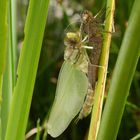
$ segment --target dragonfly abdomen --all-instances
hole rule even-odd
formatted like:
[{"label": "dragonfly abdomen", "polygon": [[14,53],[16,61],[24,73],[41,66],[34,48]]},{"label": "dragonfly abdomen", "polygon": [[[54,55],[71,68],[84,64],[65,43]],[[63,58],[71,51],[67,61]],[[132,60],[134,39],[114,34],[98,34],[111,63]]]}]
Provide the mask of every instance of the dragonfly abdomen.
[{"label": "dragonfly abdomen", "polygon": [[90,113],[92,109],[94,97],[94,92],[90,83],[89,84],[89,85],[87,93],[85,100],[85,101],[81,110],[79,114],[78,119],[83,119],[83,118],[88,116]]}]

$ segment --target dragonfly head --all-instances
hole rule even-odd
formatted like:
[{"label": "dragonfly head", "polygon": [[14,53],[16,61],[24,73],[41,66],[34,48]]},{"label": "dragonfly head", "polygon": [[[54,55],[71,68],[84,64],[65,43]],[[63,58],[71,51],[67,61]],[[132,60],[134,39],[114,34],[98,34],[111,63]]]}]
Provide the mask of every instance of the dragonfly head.
[{"label": "dragonfly head", "polygon": [[73,49],[79,46],[77,45],[80,43],[81,39],[79,33],[69,32],[66,34],[66,36],[64,40],[64,44],[68,47],[73,47]]}]

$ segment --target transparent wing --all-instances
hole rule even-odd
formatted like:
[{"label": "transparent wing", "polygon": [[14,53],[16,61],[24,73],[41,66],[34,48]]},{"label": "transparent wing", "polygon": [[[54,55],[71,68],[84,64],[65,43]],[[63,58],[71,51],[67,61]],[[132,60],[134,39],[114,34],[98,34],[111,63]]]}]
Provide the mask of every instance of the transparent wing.
[{"label": "transparent wing", "polygon": [[68,126],[72,120],[78,113],[82,107],[87,92],[88,84],[88,80],[85,74],[82,72],[74,68],[75,67],[68,62],[64,62],[60,72],[57,88],[56,92],[56,96],[52,107],[47,125],[48,132],[52,137],[56,137],[60,135]]}]

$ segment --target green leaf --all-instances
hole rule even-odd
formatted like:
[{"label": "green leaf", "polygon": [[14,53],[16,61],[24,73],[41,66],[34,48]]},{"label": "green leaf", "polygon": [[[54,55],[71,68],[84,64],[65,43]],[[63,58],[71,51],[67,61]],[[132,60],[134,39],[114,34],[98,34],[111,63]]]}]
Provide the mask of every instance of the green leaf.
[{"label": "green leaf", "polygon": [[6,53],[7,39],[7,1],[5,0],[6,1],[1,0],[0,3],[0,20],[1,18],[0,27],[0,54],[1,52],[0,59],[0,75],[4,72],[5,62]]},{"label": "green leaf", "polygon": [[9,38],[10,42],[9,46],[11,50],[10,49],[11,53],[11,57],[12,69],[12,85],[13,83],[12,87],[14,87],[16,82],[16,71],[17,55],[17,43],[16,40],[17,40],[16,36],[17,38],[16,33],[16,20],[17,22],[16,18],[17,12],[16,13],[17,9],[17,7],[16,3],[17,5],[17,0],[9,0]]},{"label": "green leaf", "polygon": [[9,116],[5,140],[23,140],[26,128],[29,112],[35,81],[36,74],[39,60],[40,53],[43,37],[46,21],[48,10],[49,0],[39,0],[33,1],[35,0],[30,0],[29,8],[25,28],[25,37],[20,56],[18,67],[18,73],[17,71],[18,76],[16,85],[14,91],[12,99],[12,101]]},{"label": "green leaf", "polygon": [[8,3],[7,5],[7,0],[3,1],[4,0],[0,0],[0,20],[1,18],[0,25],[0,99],[1,97],[2,87],[3,75],[5,67],[6,60],[6,56],[7,40],[7,9]]},{"label": "green leaf", "polygon": [[6,65],[5,72],[3,78],[2,95],[2,107],[1,111],[2,113],[1,117],[2,121],[2,139],[4,140],[5,135],[7,126],[9,110],[12,97],[12,93],[15,82],[15,74],[16,76],[15,67],[16,63],[13,59],[13,56],[16,56],[15,51],[16,53],[16,39],[15,41],[16,37],[15,31],[16,29],[16,19],[15,21],[16,13],[16,0],[10,0],[8,4],[8,9],[9,7],[8,14],[8,34],[8,44],[6,61]]},{"label": "green leaf", "polygon": [[[111,39],[111,34],[109,33],[104,33],[103,39],[102,52],[100,57],[100,61],[99,65],[101,66],[103,66],[98,69],[98,80],[96,85],[94,98],[94,102],[93,106],[91,119],[89,132],[88,139],[89,140],[97,139],[98,129],[99,131],[101,117],[103,102],[104,94],[105,90],[105,86],[107,73],[108,64],[109,56],[110,47]],[[106,12],[105,27],[104,31],[112,32],[112,28],[114,23],[113,22],[114,13],[115,5],[115,0],[108,0],[106,7]]]},{"label": "green leaf", "polygon": [[3,80],[4,70],[5,72],[6,58],[7,42],[7,30],[8,32],[7,27],[7,11],[8,7],[7,9],[8,4],[7,0],[0,0],[0,139],[2,139],[2,128],[1,124],[2,126],[1,117],[2,117],[1,114],[1,110],[2,94]]},{"label": "green leaf", "polygon": [[140,30],[139,26],[140,20],[140,7],[139,9],[140,2],[139,0],[135,0],[131,14],[128,24],[128,26],[123,40],[118,58],[116,64],[111,83],[107,99],[103,113],[101,124],[99,131],[98,140],[114,140],[116,139],[119,127],[123,113],[126,102],[128,95],[130,87],[133,77],[137,64],[139,58],[140,44],[139,46],[140,34]]}]

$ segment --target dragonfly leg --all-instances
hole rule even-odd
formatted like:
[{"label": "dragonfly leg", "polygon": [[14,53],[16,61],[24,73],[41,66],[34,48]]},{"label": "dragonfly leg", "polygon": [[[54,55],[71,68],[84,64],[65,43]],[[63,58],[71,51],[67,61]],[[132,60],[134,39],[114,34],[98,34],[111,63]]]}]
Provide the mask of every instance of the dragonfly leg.
[{"label": "dragonfly leg", "polygon": [[105,69],[105,66],[96,65],[92,64],[90,64],[90,66],[100,68]]}]

